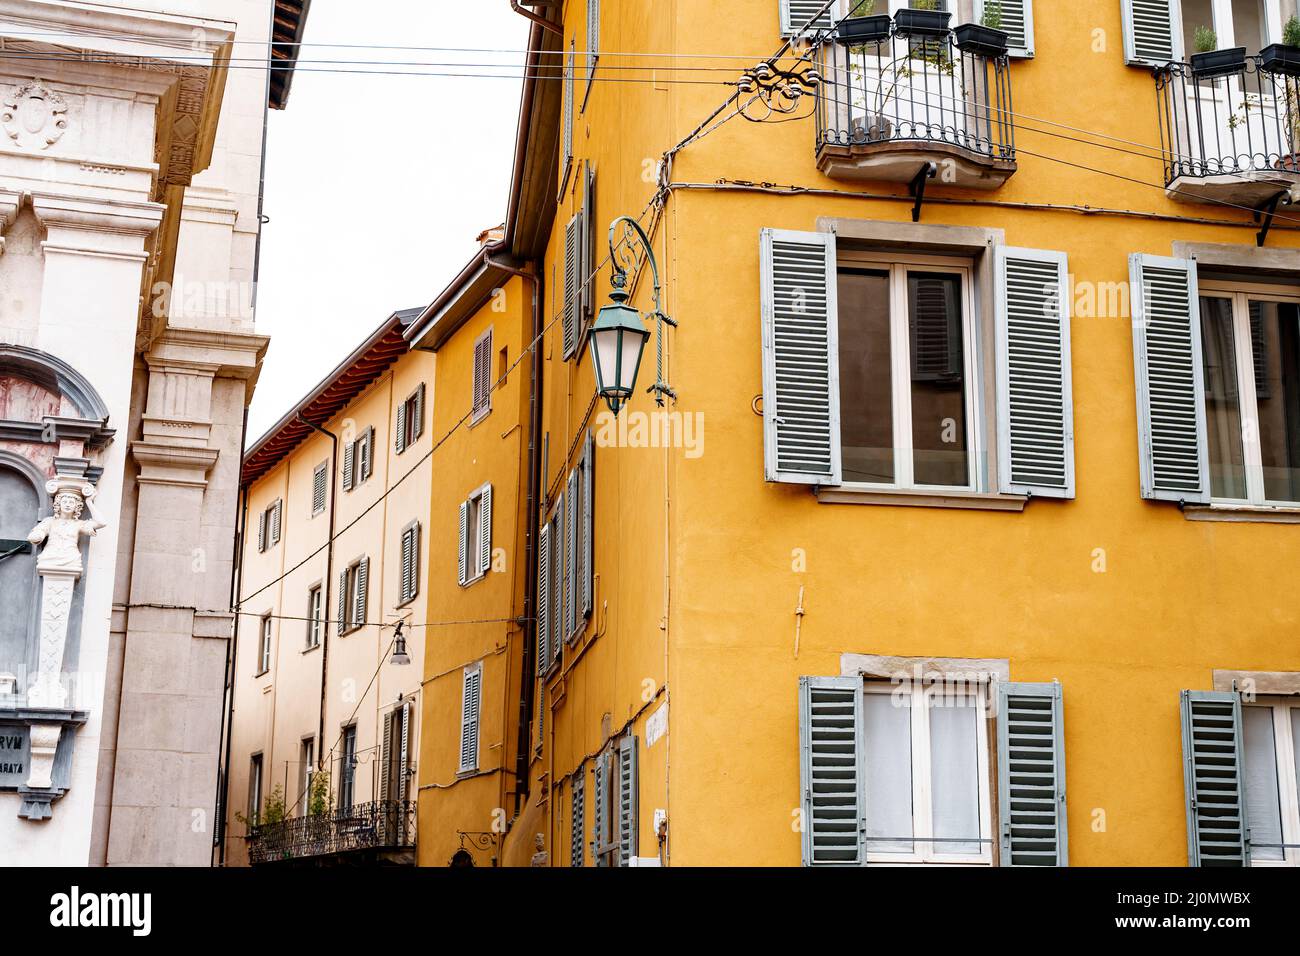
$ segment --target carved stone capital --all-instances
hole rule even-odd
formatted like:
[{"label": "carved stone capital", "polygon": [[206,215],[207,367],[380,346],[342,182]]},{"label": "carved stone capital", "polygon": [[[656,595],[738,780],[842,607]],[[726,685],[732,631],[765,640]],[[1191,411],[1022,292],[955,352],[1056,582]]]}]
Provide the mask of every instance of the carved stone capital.
[{"label": "carved stone capital", "polygon": [[204,488],[207,484],[207,475],[219,457],[219,451],[215,449],[168,444],[156,441],[141,441],[132,442],[131,451],[141,468],[137,481],[141,484],[160,484]]}]

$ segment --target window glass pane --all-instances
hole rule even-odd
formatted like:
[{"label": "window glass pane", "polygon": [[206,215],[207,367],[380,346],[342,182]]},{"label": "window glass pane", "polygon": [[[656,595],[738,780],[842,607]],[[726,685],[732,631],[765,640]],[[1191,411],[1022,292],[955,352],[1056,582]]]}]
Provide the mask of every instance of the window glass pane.
[{"label": "window glass pane", "polygon": [[[912,853],[915,845],[903,838],[913,837],[911,726],[911,704],[910,691],[886,694],[866,693],[864,706],[865,730],[868,852],[878,853]],[[895,839],[872,841],[870,837],[886,837]]]},{"label": "window glass pane", "polygon": [[1238,379],[1231,299],[1203,296],[1200,301],[1205,390],[1205,407],[1212,495],[1217,498],[1246,499],[1247,493],[1242,438]]},{"label": "window glass pane", "polygon": [[840,272],[838,283],[841,441],[844,481],[893,483],[895,479],[892,393],[889,272],[853,270]]},{"label": "window glass pane", "polygon": [[1277,766],[1272,707],[1248,706],[1243,708],[1246,769],[1246,793],[1247,815],[1253,844],[1252,855],[1254,859],[1264,861],[1282,861],[1285,852],[1277,846],[1283,843],[1282,836]]},{"label": "window glass pane", "polygon": [[1265,495],[1269,501],[1290,502],[1300,501],[1300,316],[1295,304],[1251,301],[1249,306],[1253,360],[1255,373],[1260,445]]},{"label": "window glass pane", "polygon": [[[1246,47],[1247,55],[1255,55],[1267,44],[1266,21],[1264,8],[1264,0],[1232,0],[1232,11],[1234,40],[1232,45]],[[1226,39],[1225,31],[1220,31],[1221,46],[1228,45],[1222,41]]]},{"label": "window glass pane", "polygon": [[929,699],[933,836],[937,839],[953,838],[955,842],[937,842],[933,845],[935,853],[981,855],[982,843],[959,841],[980,838],[978,748],[979,716],[975,701],[966,696],[956,697],[940,693]]},{"label": "window glass pane", "polygon": [[1190,57],[1193,53],[1197,52],[1195,44],[1195,33],[1198,27],[1215,28],[1212,7],[1212,0],[1182,0],[1182,19],[1185,56]]},{"label": "window glass pane", "polygon": [[967,450],[963,336],[962,329],[961,279],[959,275],[909,272],[907,281],[910,343],[911,391],[915,484],[922,485],[965,486],[969,484],[969,466]]}]

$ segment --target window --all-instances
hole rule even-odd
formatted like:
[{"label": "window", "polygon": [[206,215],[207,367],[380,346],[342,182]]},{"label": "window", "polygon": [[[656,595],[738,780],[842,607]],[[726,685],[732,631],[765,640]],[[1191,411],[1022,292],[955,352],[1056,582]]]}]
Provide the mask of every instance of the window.
[{"label": "window", "polygon": [[1200,285],[1200,322],[1204,378],[1204,401],[1211,493],[1216,501],[1259,505],[1300,503],[1300,297],[1293,289],[1254,287],[1204,281]]},{"label": "window", "polygon": [[425,386],[422,382],[415,391],[398,406],[395,433],[395,449],[399,455],[419,439],[423,431]]},{"label": "window", "polygon": [[353,806],[355,797],[355,779],[357,763],[357,745],[356,726],[354,724],[343,728],[340,761],[339,810],[349,810]]},{"label": "window", "polygon": [[349,491],[370,477],[373,469],[374,427],[371,426],[361,431],[355,439],[344,446],[343,472],[343,490]]},{"label": "window", "polygon": [[272,649],[272,616],[268,614],[260,618],[259,641],[258,675],[265,674],[270,670]]},{"label": "window", "polygon": [[1195,50],[1195,33],[1200,26],[1212,29],[1216,36],[1217,48],[1245,47],[1248,55],[1255,55],[1265,46],[1281,38],[1281,21],[1278,4],[1263,0],[1123,0],[1126,61],[1133,65],[1162,66],[1172,60],[1186,60]]},{"label": "window", "polygon": [[559,192],[562,196],[568,183],[572,165],[573,153],[575,60],[576,40],[571,39],[569,49],[565,55],[563,75],[562,103],[561,160]]},{"label": "window", "polygon": [[300,747],[300,762],[301,768],[299,805],[301,816],[307,816],[310,811],[310,800],[312,779],[315,771],[314,760],[314,736],[302,739]]},{"label": "window", "polygon": [[474,343],[472,378],[472,404],[470,424],[476,423],[491,411],[491,395],[493,384],[491,378],[493,330],[489,328]]},{"label": "window", "polygon": [[462,710],[459,773],[473,772],[478,770],[479,729],[482,675],[482,665],[480,661],[465,668],[463,672],[462,695]]},{"label": "window", "polygon": [[281,532],[282,499],[275,499],[258,517],[258,552],[263,552],[280,541]]},{"label": "window", "polygon": [[1251,866],[1300,866],[1300,718],[1300,702],[1293,698],[1261,698],[1254,703],[1242,707],[1245,766],[1246,817],[1251,830]]},{"label": "window", "polygon": [[825,0],[778,0],[781,36],[792,37],[798,35],[800,29],[817,15],[817,19],[812,25],[809,32],[816,30],[831,30],[839,14],[834,7],[819,16]]},{"label": "window", "polygon": [[571,779],[570,866],[579,868],[585,866],[585,823],[586,799],[585,786],[586,764],[582,763],[575,771]]},{"label": "window", "polygon": [[597,268],[596,249],[595,173],[591,163],[583,163],[582,179],[584,188],[581,207],[570,219],[565,228],[564,241],[564,300],[562,317],[563,357],[569,359],[578,356],[594,311],[594,287]]},{"label": "window", "polygon": [[263,755],[259,753],[251,756],[249,783],[248,808],[247,818],[251,826],[256,826],[260,821],[263,787]]},{"label": "window", "polygon": [[583,104],[584,110],[594,80],[599,57],[600,35],[600,0],[587,0],[587,50],[586,55],[587,77],[586,87]]},{"label": "window", "polygon": [[327,500],[328,462],[322,462],[315,467],[313,472],[312,495],[312,508],[311,513],[313,517],[321,513],[325,510]]},{"label": "window", "polygon": [[596,758],[593,791],[594,812],[592,848],[596,866],[629,867],[637,853],[639,830],[638,810],[639,790],[637,763],[637,738],[629,734],[620,738]]},{"label": "window", "polygon": [[318,584],[309,589],[307,604],[307,626],[306,649],[318,647],[321,639],[323,627],[323,591],[322,586]]},{"label": "window", "polygon": [[[1032,57],[1034,53],[1033,0],[999,0],[1001,15],[1001,29],[1008,33],[1008,54],[1013,57]],[[981,22],[990,0],[975,0],[975,20]]]},{"label": "window", "polygon": [[366,625],[368,589],[368,558],[363,557],[352,563],[340,573],[339,590],[338,633],[344,634]]},{"label": "window", "polygon": [[492,489],[490,484],[485,484],[473,492],[467,500],[460,505],[459,539],[458,546],[458,581],[463,586],[470,584],[483,577],[490,568],[492,552],[491,540]]},{"label": "window", "polygon": [[412,706],[410,702],[402,702],[385,714],[380,772],[380,799],[384,801],[406,801],[408,793]]},{"label": "window", "polygon": [[564,499],[562,493],[549,518],[539,533],[539,568],[537,642],[538,677],[544,683],[545,676],[560,658],[564,586],[563,565]]},{"label": "window", "polygon": [[1270,42],[1268,22],[1265,0],[1181,0],[1182,33],[1184,56],[1196,52],[1195,33],[1198,27],[1206,27],[1215,31],[1218,48],[1245,46],[1248,55],[1255,55]]},{"label": "window", "polygon": [[419,593],[420,525],[418,521],[408,525],[401,533],[400,552],[399,605],[409,602]]}]

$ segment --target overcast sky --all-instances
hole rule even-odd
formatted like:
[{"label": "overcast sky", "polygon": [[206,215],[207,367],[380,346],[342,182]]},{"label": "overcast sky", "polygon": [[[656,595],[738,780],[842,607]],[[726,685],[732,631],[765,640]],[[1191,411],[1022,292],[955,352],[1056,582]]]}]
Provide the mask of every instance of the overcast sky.
[{"label": "overcast sky", "polygon": [[[372,76],[312,71],[326,66],[303,62],[295,77],[287,110],[270,115],[262,253],[256,330],[272,337],[249,415],[248,440],[254,441],[394,310],[429,303],[472,256],[477,234],[505,219],[521,79]],[[420,66],[410,70],[519,74],[529,25],[505,0],[377,0],[316,2],[311,9],[303,42],[497,49],[520,52],[493,53],[303,47],[302,60],[397,60],[426,63],[516,64],[513,68]],[[339,63],[337,69],[364,69]]]}]

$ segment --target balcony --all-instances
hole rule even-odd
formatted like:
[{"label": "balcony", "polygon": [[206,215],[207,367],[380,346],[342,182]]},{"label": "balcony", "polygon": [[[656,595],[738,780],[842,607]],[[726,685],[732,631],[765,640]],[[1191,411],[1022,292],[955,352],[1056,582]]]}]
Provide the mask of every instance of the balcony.
[{"label": "balcony", "polygon": [[951,32],[941,37],[888,37],[882,41],[851,46],[829,41],[820,47],[818,68],[822,79],[817,95],[817,158],[819,169],[834,179],[912,182],[931,163],[938,164],[937,182],[971,188],[992,189],[1000,186],[1017,171],[1009,64],[1006,56],[990,56],[960,49]]},{"label": "balcony", "polygon": [[415,865],[416,805],[408,800],[358,804],[346,809],[335,809],[326,814],[290,818],[276,823],[253,826],[249,835],[249,852],[251,865],[295,862],[299,865]]},{"label": "balcony", "polygon": [[1242,66],[1225,75],[1198,77],[1187,63],[1171,63],[1155,72],[1165,186],[1170,199],[1187,202],[1226,202],[1259,209],[1274,202],[1300,184],[1300,160],[1296,146],[1297,118],[1300,113],[1300,78],[1264,70],[1262,57],[1247,57]]}]

